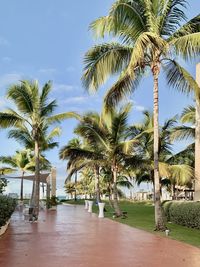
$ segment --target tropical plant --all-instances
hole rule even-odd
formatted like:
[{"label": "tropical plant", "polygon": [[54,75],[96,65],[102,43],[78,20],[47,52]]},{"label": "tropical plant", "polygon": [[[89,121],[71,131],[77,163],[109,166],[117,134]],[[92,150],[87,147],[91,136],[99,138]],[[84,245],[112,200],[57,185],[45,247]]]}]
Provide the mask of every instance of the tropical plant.
[{"label": "tropical plant", "polygon": [[198,85],[188,72],[175,60],[175,56],[181,57],[186,60],[199,55],[200,49],[200,16],[198,15],[186,23],[186,16],[184,10],[187,4],[186,0],[174,0],[170,1],[156,0],[118,0],[113,3],[108,15],[100,18],[93,22],[90,27],[96,37],[103,37],[108,34],[118,39],[121,42],[99,44],[90,49],[85,55],[84,64],[83,85],[88,89],[96,91],[111,75],[120,75],[117,81],[111,88],[106,95],[104,101],[107,108],[115,105],[125,96],[133,92],[137,87],[144,73],[150,69],[153,77],[154,117],[154,176],[155,198],[155,222],[157,230],[163,230],[166,228],[162,214],[160,199],[159,168],[158,154],[159,154],[159,116],[158,94],[159,88],[158,79],[162,67],[167,79],[168,85],[172,86],[179,91],[188,93],[194,89],[197,95],[200,91]]},{"label": "tropical plant", "polygon": [[66,193],[71,195],[71,199],[72,199],[74,194],[76,190],[75,187],[75,183],[73,182],[69,182],[65,183],[65,184],[64,188],[65,186],[65,191]]},{"label": "tropical plant", "polygon": [[[192,166],[182,161],[178,160],[177,156],[172,154],[171,134],[174,133],[174,128],[176,124],[176,117],[166,120],[163,125],[158,128],[160,128],[159,145],[159,164],[160,186],[166,186],[171,187],[172,195],[174,198],[175,186],[181,186],[186,185],[190,182],[193,177],[193,170]],[[153,162],[154,158],[153,149],[153,115],[147,111],[143,111],[144,116],[143,123],[129,127],[129,134],[133,138],[138,138],[140,142],[139,143],[138,151],[146,160],[147,158],[150,163],[147,168],[144,169],[134,170],[135,174],[135,179],[138,185],[142,182],[150,182],[154,183],[153,175],[154,167]]]},{"label": "tropical plant", "polygon": [[[7,93],[7,98],[14,102],[16,109],[9,109],[3,112],[0,112],[0,128],[11,128],[11,130],[28,129],[28,131],[31,135],[31,138],[34,142],[35,168],[35,179],[33,185],[33,192],[31,202],[31,206],[33,206],[33,214],[36,219],[38,218],[39,210],[40,182],[40,153],[42,148],[41,145],[41,140],[43,137],[44,129],[46,130],[54,124],[59,122],[67,117],[66,113],[58,114],[54,115],[54,111],[56,107],[56,100],[49,101],[49,96],[51,89],[51,83],[49,82],[44,85],[40,92],[39,86],[37,81],[31,81],[23,80],[19,84],[15,84],[9,87]],[[24,139],[22,132],[22,139]]]},{"label": "tropical plant", "polygon": [[[122,215],[119,205],[118,200],[118,192],[117,187],[118,177],[121,172],[126,164],[137,166],[142,163],[142,159],[134,155],[133,147],[137,144],[136,140],[125,139],[128,123],[128,116],[131,106],[127,104],[118,111],[113,109],[109,116],[109,117],[96,115],[99,119],[89,119],[89,117],[79,123],[75,130],[76,134],[82,137],[93,150],[85,152],[82,155],[86,158],[84,159],[90,160],[95,163],[102,167],[106,167],[110,169],[112,174],[112,184],[113,204],[117,217]],[[73,150],[74,156],[76,159],[83,151],[79,150]]]},{"label": "tropical plant", "polygon": [[19,171],[21,172],[21,185],[20,196],[20,200],[23,201],[23,188],[24,176],[27,171],[30,171],[33,166],[34,166],[33,155],[32,155],[30,150],[24,150],[20,151],[16,151],[16,154],[13,156],[4,156],[0,157],[0,161],[5,164],[7,164]]},{"label": "tropical plant", "polygon": [[[94,147],[94,144],[89,144],[86,139],[83,138],[83,145],[80,141],[80,140],[75,138],[75,139],[70,140],[67,146],[63,147],[60,152],[60,158],[65,160],[68,159],[67,170],[69,171],[68,178],[65,180],[71,179],[72,174],[74,173],[75,175],[75,180],[77,180],[77,171],[87,166],[93,169],[93,174],[95,178],[95,188],[96,202],[99,203],[100,201],[100,197],[99,174],[99,167],[100,169],[99,162],[103,156],[101,155],[102,151],[98,148],[98,144],[97,143]],[[90,122],[99,123],[99,118],[98,114],[89,112],[91,113],[87,113],[83,116],[78,116],[74,112],[74,117],[79,118],[79,121],[88,123]]]},{"label": "tropical plant", "polygon": [[9,182],[4,176],[11,173],[15,171],[16,170],[7,166],[3,166],[1,167],[0,168],[0,194],[4,194],[3,193]]}]

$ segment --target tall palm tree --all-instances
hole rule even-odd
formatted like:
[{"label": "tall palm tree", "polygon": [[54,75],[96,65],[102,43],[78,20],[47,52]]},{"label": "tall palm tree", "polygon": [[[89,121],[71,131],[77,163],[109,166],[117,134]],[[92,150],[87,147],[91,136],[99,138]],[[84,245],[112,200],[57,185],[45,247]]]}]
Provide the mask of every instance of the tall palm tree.
[{"label": "tall palm tree", "polygon": [[[138,142],[135,140],[126,139],[126,136],[128,124],[128,116],[131,106],[127,104],[118,111],[113,109],[110,114],[109,118],[104,116],[99,116],[99,120],[93,120],[87,119],[80,122],[75,131],[78,134],[84,139],[85,139],[90,146],[96,149],[96,156],[92,159],[99,163],[101,167],[106,167],[110,169],[112,174],[112,182],[113,204],[115,211],[117,216],[121,216],[122,214],[118,201],[118,192],[117,187],[118,177],[120,173],[123,169],[125,165],[131,164],[136,166],[143,163],[141,159],[135,156],[133,148]],[[88,153],[87,159],[90,159],[92,154],[93,156],[95,152],[93,149],[92,153]]]},{"label": "tall palm tree", "polygon": [[[100,201],[100,197],[99,176],[99,162],[102,158],[101,154],[98,148],[98,145],[94,146],[90,144],[82,144],[79,139],[73,138],[75,139],[70,140],[67,145],[60,149],[60,158],[63,160],[68,160],[67,166],[68,174],[66,181],[71,180],[72,175],[75,174],[75,177],[76,181],[77,173],[78,171],[86,167],[91,168],[95,177],[95,188],[96,202],[99,203]],[[82,119],[83,119],[83,121],[87,118],[88,121],[89,119],[88,115],[85,115]],[[86,140],[83,141],[86,142]]]},{"label": "tall palm tree", "polygon": [[[172,155],[172,150],[171,135],[177,122],[176,117],[164,121],[166,122],[163,125],[159,127],[160,131],[159,142],[159,164],[160,186],[172,185],[173,192],[176,185],[180,186],[187,185],[192,179],[194,175],[193,166],[190,165],[189,162],[177,160],[177,155]],[[142,182],[150,182],[154,183],[153,174],[154,167],[153,164],[154,157],[153,150],[153,115],[147,111],[143,111],[144,118],[142,123],[129,127],[128,134],[133,138],[139,138],[139,145],[138,150],[150,163],[148,167],[143,169],[140,168],[138,171],[133,170],[135,173],[135,178],[138,185]]]},{"label": "tall palm tree", "polygon": [[200,17],[199,15],[186,22],[186,16],[184,10],[187,4],[186,0],[174,0],[170,1],[156,0],[118,0],[113,3],[108,15],[100,18],[93,22],[90,26],[96,37],[103,37],[107,34],[111,35],[121,42],[99,44],[95,46],[86,53],[84,61],[85,65],[85,70],[83,76],[83,84],[87,89],[96,90],[107,80],[109,76],[116,74],[120,76],[117,81],[106,94],[105,101],[105,105],[109,107],[114,105],[126,95],[134,91],[137,87],[145,71],[149,69],[152,73],[153,81],[154,115],[154,170],[155,202],[155,222],[157,230],[165,230],[165,226],[161,208],[160,197],[159,172],[158,156],[159,144],[159,108],[158,104],[159,94],[159,85],[158,80],[162,67],[167,77],[168,84],[182,92],[189,92],[194,89],[198,94],[200,91],[198,85],[186,70],[174,59],[176,56],[188,59],[199,55],[200,49]]},{"label": "tall palm tree", "polygon": [[48,129],[50,127],[54,124],[59,122],[67,117],[66,113],[58,114],[54,115],[54,111],[57,105],[55,100],[50,101],[49,96],[51,89],[51,83],[47,82],[40,91],[38,81],[30,81],[24,80],[17,84],[15,84],[9,87],[7,93],[7,98],[11,100],[16,105],[16,110],[12,109],[11,108],[3,112],[0,112],[0,128],[11,128],[14,130],[23,129],[30,129],[31,138],[34,142],[35,166],[35,177],[33,189],[34,193],[32,198],[33,214],[36,220],[38,219],[39,209],[40,183],[40,152],[42,148],[41,143],[42,136],[44,129]]},{"label": "tall palm tree", "polygon": [[[74,183],[74,199],[76,202],[77,198],[77,194],[76,189],[78,174],[78,169],[74,170],[77,166],[77,162],[73,162],[75,164],[72,164],[72,160],[72,159],[68,161],[68,165],[67,168],[68,170],[71,166],[71,170],[73,165],[74,169],[73,167],[74,178],[75,176]],[[72,139],[68,142],[68,146],[69,150],[71,148],[79,148],[81,147],[81,143],[79,139],[78,138],[74,138]],[[71,179],[70,180],[70,184],[71,183],[72,169],[69,176],[68,174],[68,178],[67,180]],[[68,159],[70,157],[69,155]],[[64,159],[64,157],[61,158]],[[66,157],[65,158],[66,160]],[[68,186],[68,183],[67,184]]]},{"label": "tall palm tree", "polygon": [[31,170],[34,165],[33,156],[30,150],[23,150],[21,151],[16,151],[16,154],[13,156],[4,156],[0,157],[0,161],[3,163],[7,164],[21,172],[21,185],[20,196],[20,200],[23,201],[23,188],[24,176],[26,172]]}]

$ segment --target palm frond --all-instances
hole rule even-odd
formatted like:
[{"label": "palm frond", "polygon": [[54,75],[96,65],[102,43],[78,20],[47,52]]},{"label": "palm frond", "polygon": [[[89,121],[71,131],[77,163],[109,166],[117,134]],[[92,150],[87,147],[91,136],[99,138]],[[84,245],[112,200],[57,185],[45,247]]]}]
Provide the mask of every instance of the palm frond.
[{"label": "palm frond", "polygon": [[193,126],[195,123],[195,114],[196,110],[194,106],[189,106],[185,108],[184,108],[183,112],[181,114],[181,119],[180,117],[181,123],[191,123]]},{"label": "palm frond", "polygon": [[164,70],[166,74],[168,84],[174,88],[181,92],[187,93],[187,94],[193,91],[198,95],[200,94],[200,89],[198,85],[192,76],[181,66],[174,60],[167,60],[167,63],[164,64]]},{"label": "palm frond", "polygon": [[186,9],[187,5],[187,2],[184,0],[173,0],[169,1],[163,1],[162,12],[161,16],[159,17],[160,21],[159,24],[162,36],[170,36],[182,25],[182,21],[184,21],[186,20],[186,16],[184,10],[182,9]]},{"label": "palm frond", "polygon": [[183,126],[178,126],[173,129],[171,133],[170,137],[172,141],[177,140],[179,140],[190,139],[190,138],[194,139],[195,135],[195,128],[194,128],[187,126],[181,125]]},{"label": "palm frond", "polygon": [[118,73],[127,66],[131,56],[131,48],[121,45],[117,43],[107,43],[103,44],[97,45],[90,49],[86,54],[84,58],[84,72],[82,78],[83,85],[86,89],[95,90],[101,85],[105,83],[109,76]]},{"label": "palm frond", "polygon": [[12,127],[18,124],[21,124],[23,121],[24,120],[20,117],[14,114],[13,114],[6,112],[0,112],[0,127],[3,128],[7,128]]}]

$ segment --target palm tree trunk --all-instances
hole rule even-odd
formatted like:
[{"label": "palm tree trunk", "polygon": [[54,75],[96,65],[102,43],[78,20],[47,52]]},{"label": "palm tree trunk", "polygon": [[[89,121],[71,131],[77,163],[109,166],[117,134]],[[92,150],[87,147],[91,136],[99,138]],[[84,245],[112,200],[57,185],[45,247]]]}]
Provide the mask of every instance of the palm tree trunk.
[{"label": "palm tree trunk", "polygon": [[154,199],[155,207],[155,230],[162,231],[166,229],[163,216],[161,204],[160,186],[159,165],[159,105],[158,98],[159,100],[158,87],[158,79],[160,71],[160,65],[159,61],[156,61],[152,66],[152,70],[154,82],[154,90],[153,94],[154,104],[154,181],[155,195]]},{"label": "palm tree trunk", "polygon": [[176,199],[175,192],[176,188],[175,190],[175,186],[174,182],[171,186],[171,190],[172,200],[175,200]]},{"label": "palm tree trunk", "polygon": [[34,216],[36,220],[38,219],[39,211],[39,207],[40,191],[40,177],[39,160],[39,143],[37,139],[35,141],[35,186],[34,203],[35,204],[34,211]]},{"label": "palm tree trunk", "polygon": [[116,216],[118,217],[122,216],[122,212],[119,206],[118,198],[117,183],[117,173],[118,169],[117,166],[113,166],[112,170],[113,174],[113,205],[115,212]]},{"label": "palm tree trunk", "polygon": [[99,167],[97,165],[94,167],[95,179],[95,188],[96,202],[99,203],[100,201],[100,193],[99,178]]},{"label": "palm tree trunk", "polygon": [[112,187],[110,183],[109,182],[108,187],[107,191],[108,189],[108,193],[109,203],[112,208],[113,208],[112,198],[111,197]]},{"label": "palm tree trunk", "polygon": [[20,200],[23,201],[23,189],[24,175],[24,170],[22,173],[21,181],[21,185],[20,196]]},{"label": "palm tree trunk", "polygon": [[[196,93],[196,116],[195,135],[195,188],[194,199],[195,201],[199,201],[200,199],[200,95]],[[196,80],[200,88],[200,62],[196,67]]]},{"label": "palm tree trunk", "polygon": [[75,173],[75,187],[74,196],[74,200],[77,201],[77,194],[76,190],[77,180],[77,170]]}]

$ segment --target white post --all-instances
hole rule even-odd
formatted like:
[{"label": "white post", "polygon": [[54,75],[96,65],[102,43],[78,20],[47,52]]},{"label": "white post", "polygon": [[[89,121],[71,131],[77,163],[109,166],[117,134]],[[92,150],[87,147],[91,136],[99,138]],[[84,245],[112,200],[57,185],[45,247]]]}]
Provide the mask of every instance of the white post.
[{"label": "white post", "polygon": [[88,210],[89,206],[88,200],[85,200],[85,210]]},{"label": "white post", "polygon": [[88,201],[89,206],[88,211],[88,212],[92,213],[92,209],[93,201]]},{"label": "white post", "polygon": [[97,217],[101,218],[104,218],[104,211],[105,203],[98,203],[99,209],[99,216]]}]

